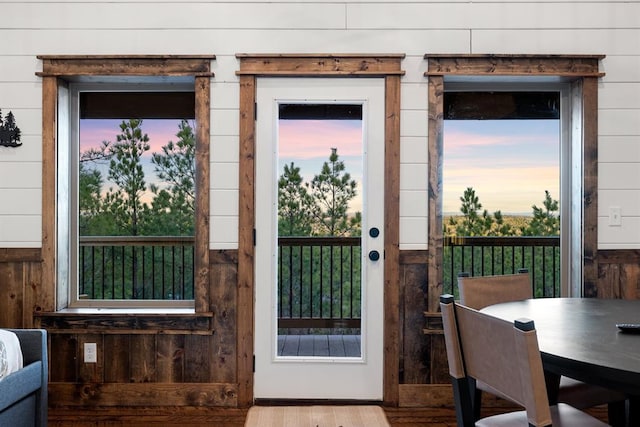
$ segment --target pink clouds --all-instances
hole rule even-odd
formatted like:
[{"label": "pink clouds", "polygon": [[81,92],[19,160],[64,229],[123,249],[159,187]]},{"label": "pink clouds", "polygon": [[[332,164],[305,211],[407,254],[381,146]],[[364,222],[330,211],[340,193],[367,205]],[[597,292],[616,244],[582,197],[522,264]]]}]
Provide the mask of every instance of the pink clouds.
[{"label": "pink clouds", "polygon": [[327,158],[332,147],[338,148],[338,153],[341,157],[362,155],[362,126],[361,121],[335,120],[280,120],[279,125],[279,157],[304,159],[317,158]]},{"label": "pink clouds", "polygon": [[506,135],[502,134],[488,135],[475,134],[462,131],[451,130],[446,132],[446,150],[450,155],[457,154],[463,155],[474,150],[486,149],[489,150],[503,150],[509,147],[520,146],[518,147],[528,146],[532,144],[538,145],[550,143],[557,147],[557,137],[550,140],[549,135],[527,134],[512,134]]},{"label": "pink clouds", "polygon": [[443,172],[443,212],[458,212],[460,207],[460,198],[467,187],[473,187],[484,207],[491,212],[498,210],[506,212],[531,213],[531,205],[535,204],[540,205],[544,197],[544,191],[548,190],[555,199],[559,199],[560,175],[559,152],[560,145],[559,120],[517,120],[483,121],[463,120],[459,121],[445,121]]},{"label": "pink clouds", "polygon": [[512,136],[498,135],[477,135],[465,132],[455,131],[448,131],[446,135],[447,150],[452,150],[467,149],[471,147],[488,146],[505,145],[514,141]]},{"label": "pink clouds", "polygon": [[285,163],[294,162],[296,166],[301,168],[300,173],[305,181],[310,182],[314,176],[320,172],[323,162],[327,161],[332,148],[337,148],[340,161],[344,162],[346,170],[357,183],[357,195],[350,203],[349,212],[362,211],[363,147],[362,121],[358,120],[279,120],[278,136],[280,167]]},{"label": "pink clouds", "polygon": [[[115,142],[117,135],[121,133],[119,126],[123,120],[105,120],[89,119],[81,121],[80,130],[80,150],[84,151],[90,148],[97,148],[101,145],[102,141],[108,141]],[[142,129],[149,137],[150,152],[159,152],[162,146],[166,145],[170,140],[175,142],[179,139],[176,136],[179,130],[178,126],[181,121],[177,120],[144,119],[142,125]],[[191,120],[190,124],[193,128],[195,125]]]}]

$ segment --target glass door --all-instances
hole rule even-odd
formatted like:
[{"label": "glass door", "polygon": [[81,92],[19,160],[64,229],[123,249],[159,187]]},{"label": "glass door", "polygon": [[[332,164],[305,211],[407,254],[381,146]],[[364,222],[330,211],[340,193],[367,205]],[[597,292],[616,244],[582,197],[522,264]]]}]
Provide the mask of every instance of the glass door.
[{"label": "glass door", "polygon": [[384,79],[260,79],[257,90],[258,110],[256,144],[256,293],[255,341],[256,365],[254,390],[256,398],[291,398],[382,399],[383,218],[384,166]]}]

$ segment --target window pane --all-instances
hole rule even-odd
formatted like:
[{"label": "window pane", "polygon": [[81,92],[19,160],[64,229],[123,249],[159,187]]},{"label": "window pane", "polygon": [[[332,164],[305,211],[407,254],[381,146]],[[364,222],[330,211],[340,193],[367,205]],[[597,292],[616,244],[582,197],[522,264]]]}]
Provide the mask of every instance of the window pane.
[{"label": "window pane", "polygon": [[[80,298],[96,299],[193,300],[195,181],[195,122],[189,117],[182,119],[133,118],[124,116],[119,118],[83,118],[79,120],[78,183],[78,290]],[[93,114],[83,114],[81,109],[80,117]],[[166,115],[174,115],[174,110]]]},{"label": "window pane", "polygon": [[444,286],[446,290],[455,292],[456,275],[465,271],[473,276],[516,273],[520,269],[527,269],[531,275],[534,296],[555,296],[560,294],[560,143],[559,92],[454,92],[445,97],[446,119],[444,123],[443,166],[443,233],[445,238],[443,258]]}]

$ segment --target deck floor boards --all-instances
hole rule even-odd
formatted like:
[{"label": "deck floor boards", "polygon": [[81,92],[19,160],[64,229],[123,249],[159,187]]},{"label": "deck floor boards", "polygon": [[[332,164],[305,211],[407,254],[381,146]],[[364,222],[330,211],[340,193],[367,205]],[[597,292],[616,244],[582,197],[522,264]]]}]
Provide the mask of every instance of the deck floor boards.
[{"label": "deck floor boards", "polygon": [[326,357],[361,357],[361,343],[359,335],[278,335],[278,356]]}]

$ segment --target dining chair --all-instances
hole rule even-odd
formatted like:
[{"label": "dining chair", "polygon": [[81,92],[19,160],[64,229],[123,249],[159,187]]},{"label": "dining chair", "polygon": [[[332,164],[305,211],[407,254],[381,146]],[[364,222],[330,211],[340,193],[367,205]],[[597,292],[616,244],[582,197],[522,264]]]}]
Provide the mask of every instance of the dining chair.
[{"label": "dining chair", "polygon": [[[453,295],[442,295],[440,299],[447,356],[454,394],[457,424],[461,427],[492,427],[543,426],[568,427],[603,427],[607,424],[565,403],[549,406],[543,369],[534,322],[527,319],[519,319],[512,323],[483,313],[455,302]],[[472,381],[481,381],[525,409],[495,415],[475,420],[470,385]]]},{"label": "dining chair", "polygon": [[[533,293],[530,275],[526,269],[520,269],[517,274],[482,276],[470,277],[469,273],[459,273],[458,278],[458,287],[460,298],[460,304],[478,310],[490,305],[533,298]],[[565,403],[580,409],[585,409],[604,404],[608,404],[608,415],[609,423],[616,427],[625,425],[626,414],[625,395],[619,392],[579,381],[562,376],[551,390],[557,390],[557,401]],[[496,391],[479,381],[476,385],[476,392],[474,397],[477,418],[480,414],[482,391],[500,396]]]}]

